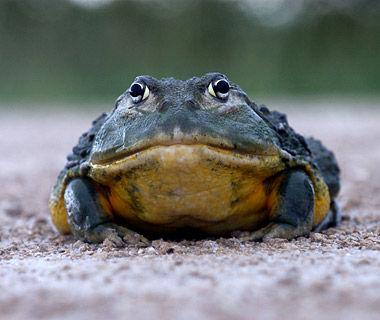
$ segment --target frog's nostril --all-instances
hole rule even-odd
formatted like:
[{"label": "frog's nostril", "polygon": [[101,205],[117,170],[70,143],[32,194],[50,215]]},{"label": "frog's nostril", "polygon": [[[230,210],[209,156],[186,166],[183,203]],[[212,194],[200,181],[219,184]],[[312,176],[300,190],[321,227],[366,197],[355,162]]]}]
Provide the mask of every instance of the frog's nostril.
[{"label": "frog's nostril", "polygon": [[191,110],[195,110],[200,109],[200,105],[198,103],[191,99],[187,100],[186,100],[184,104],[186,108],[187,108]]}]

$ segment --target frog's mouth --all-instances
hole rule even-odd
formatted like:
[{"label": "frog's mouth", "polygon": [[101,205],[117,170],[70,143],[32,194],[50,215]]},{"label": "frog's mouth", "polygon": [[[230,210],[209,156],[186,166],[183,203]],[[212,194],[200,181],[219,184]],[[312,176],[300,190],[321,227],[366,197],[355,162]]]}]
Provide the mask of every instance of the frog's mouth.
[{"label": "frog's mouth", "polygon": [[[219,168],[224,168],[223,175],[230,171],[249,172],[255,176],[268,177],[279,171],[283,170],[286,165],[280,152],[269,154],[252,154],[235,152],[235,150],[200,144],[182,144],[160,145],[156,145],[137,150],[132,153],[124,153],[105,162],[90,161],[90,170],[89,175],[101,183],[107,183],[111,179],[117,179],[131,175],[147,176],[147,172],[155,172],[146,179],[153,181],[164,181],[163,177],[168,176],[174,177],[178,174],[189,176],[195,175],[208,177],[209,176],[218,175]],[[184,177],[182,180],[187,181]]]},{"label": "frog's mouth", "polygon": [[208,136],[200,136],[170,137],[163,135],[161,136],[157,136],[152,139],[148,139],[140,141],[128,146],[122,146],[105,151],[95,152],[91,155],[91,163],[94,165],[108,165],[116,162],[123,161],[148,154],[155,149],[155,153],[159,150],[164,150],[170,147],[178,147],[182,146],[190,148],[196,148],[203,147],[209,150],[216,154],[228,155],[232,158],[247,158],[278,157],[282,154],[281,150],[272,145],[259,142],[244,148],[239,147],[239,145],[230,141]]}]

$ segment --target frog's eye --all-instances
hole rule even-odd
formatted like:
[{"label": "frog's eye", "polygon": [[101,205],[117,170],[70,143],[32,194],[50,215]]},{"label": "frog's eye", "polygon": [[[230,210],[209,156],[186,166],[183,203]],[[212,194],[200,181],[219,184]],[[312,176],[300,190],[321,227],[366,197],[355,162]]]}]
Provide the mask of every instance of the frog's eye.
[{"label": "frog's eye", "polygon": [[134,103],[137,103],[141,101],[146,99],[149,95],[150,92],[148,87],[145,83],[139,82],[133,82],[129,89],[129,93]]},{"label": "frog's eye", "polygon": [[208,90],[211,95],[218,98],[223,99],[227,99],[229,93],[230,87],[229,82],[225,79],[222,78],[211,82],[208,87]]}]

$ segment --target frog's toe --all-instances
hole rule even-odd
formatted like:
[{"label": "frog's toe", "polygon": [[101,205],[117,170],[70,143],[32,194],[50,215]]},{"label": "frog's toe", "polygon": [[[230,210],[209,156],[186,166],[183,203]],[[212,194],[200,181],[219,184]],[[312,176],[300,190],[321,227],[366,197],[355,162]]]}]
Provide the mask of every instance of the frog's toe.
[{"label": "frog's toe", "polygon": [[89,230],[85,231],[84,237],[83,237],[86,242],[95,243],[100,243],[107,239],[115,245],[115,246],[120,247],[124,246],[125,244],[116,227],[116,225],[108,224],[101,224]]},{"label": "frog's toe", "polygon": [[117,225],[115,225],[115,229],[116,229],[119,236],[123,239],[125,243],[137,245],[142,246],[148,246],[151,242],[146,238],[140,234],[129,229],[125,227]]},{"label": "frog's toe", "polygon": [[243,241],[261,241],[259,240],[265,241],[276,238],[287,239],[292,239],[301,236],[305,235],[310,231],[306,228],[300,227],[296,227],[286,223],[271,223],[266,226],[256,231],[252,232],[248,232],[243,233],[239,238]]},{"label": "frog's toe", "polygon": [[110,241],[112,243],[117,247],[122,247],[128,244],[143,246],[148,246],[149,242],[146,238],[139,234],[127,228],[118,225],[113,223],[104,223],[106,224],[101,224],[89,230],[85,231],[84,237],[84,241],[92,243],[100,243],[106,240]]}]

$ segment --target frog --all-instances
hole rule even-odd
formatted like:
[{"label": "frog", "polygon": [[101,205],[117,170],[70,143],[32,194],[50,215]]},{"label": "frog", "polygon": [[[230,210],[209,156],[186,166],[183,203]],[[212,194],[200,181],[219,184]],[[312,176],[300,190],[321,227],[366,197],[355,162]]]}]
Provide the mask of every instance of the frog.
[{"label": "frog", "polygon": [[221,73],[212,72],[182,81],[171,77],[159,79],[146,75],[136,77],[128,88],[116,101],[112,110],[101,114],[81,137],[67,158],[67,163],[60,173],[51,193],[49,203],[52,222],[61,234],[71,234],[77,239],[91,243],[100,243],[108,239],[119,247],[129,243],[147,243],[148,239],[173,235],[200,235],[204,237],[224,237],[242,235],[253,241],[264,241],[276,238],[293,239],[336,226],[341,218],[336,199],[340,188],[340,170],[334,153],[313,137],[305,137],[295,131],[289,124],[285,114],[257,104],[238,86]]}]

